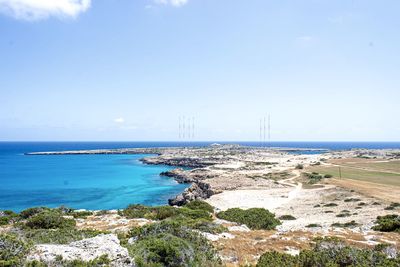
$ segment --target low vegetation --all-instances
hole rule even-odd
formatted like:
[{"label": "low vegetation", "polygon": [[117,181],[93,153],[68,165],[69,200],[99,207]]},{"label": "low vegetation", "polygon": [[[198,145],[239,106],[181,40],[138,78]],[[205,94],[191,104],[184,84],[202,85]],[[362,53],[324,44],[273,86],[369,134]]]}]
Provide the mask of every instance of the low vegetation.
[{"label": "low vegetation", "polygon": [[20,240],[14,235],[4,234],[0,234],[0,266],[22,266],[26,255],[29,251],[30,246],[26,243]]},{"label": "low vegetation", "polygon": [[400,233],[400,215],[392,214],[390,215],[382,216],[378,216],[376,222],[377,225],[373,227],[374,230],[384,232],[396,232]]},{"label": "low vegetation", "polygon": [[290,215],[283,215],[278,218],[281,220],[296,220],[296,218],[294,216]]},{"label": "low vegetation", "polygon": [[323,175],[320,174],[316,172],[311,172],[313,173],[304,173],[304,175],[308,180],[308,184],[315,184],[319,182],[324,178]]},{"label": "low vegetation", "polygon": [[374,249],[363,249],[347,246],[342,242],[335,239],[319,239],[311,250],[302,250],[298,256],[291,256],[291,255],[274,251],[267,252],[261,256],[256,266],[259,267],[279,267],[283,266],[288,267],[303,267],[326,266],[384,266],[399,266],[400,262],[400,258],[392,258],[385,254],[385,250],[380,246],[378,246]]},{"label": "low vegetation", "polygon": [[275,229],[275,227],[282,223],[277,219],[276,219],[274,214],[265,209],[261,208],[253,208],[245,210],[238,208],[232,208],[217,214],[218,218],[247,225],[251,229],[256,230],[261,229],[270,230]]},{"label": "low vegetation", "polygon": [[126,245],[131,256],[135,258],[137,266],[218,266],[221,262],[214,248],[203,236],[177,221],[168,219],[163,221],[142,227],[132,229],[130,236],[135,239],[135,243]]},{"label": "low vegetation", "polygon": [[308,228],[322,227],[321,226],[320,224],[312,223],[305,226]]},{"label": "low vegetation", "polygon": [[344,223],[334,223],[331,225],[332,227],[347,228],[351,228],[359,226],[358,222],[357,224],[353,219],[352,221]]},{"label": "low vegetation", "polygon": [[301,169],[299,170],[304,169],[304,166],[301,164],[297,164],[295,168],[296,169]]},{"label": "low vegetation", "polygon": [[396,203],[391,203],[387,208],[386,206],[385,210],[394,210],[400,207],[400,203],[394,202]]}]

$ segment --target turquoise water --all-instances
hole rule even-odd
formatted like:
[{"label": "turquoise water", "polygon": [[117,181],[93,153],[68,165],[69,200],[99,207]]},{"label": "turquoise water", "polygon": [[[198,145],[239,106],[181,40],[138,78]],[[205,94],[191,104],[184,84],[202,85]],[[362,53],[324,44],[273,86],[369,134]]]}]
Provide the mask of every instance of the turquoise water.
[{"label": "turquoise water", "polygon": [[28,207],[39,206],[57,207],[63,205],[74,208],[95,209],[110,209],[123,208],[132,203],[139,203],[149,205],[158,205],[167,204],[167,200],[184,190],[188,186],[176,183],[172,178],[162,177],[158,174],[171,168],[170,167],[145,165],[138,160],[147,155],[82,155],[76,156],[72,155],[60,156],[25,156],[21,154],[7,155],[0,155],[0,209],[8,209],[19,211]]},{"label": "turquoise water", "polygon": [[[168,199],[183,191],[188,185],[177,184],[173,179],[159,176],[160,172],[165,171],[172,168],[165,166],[151,166],[142,164],[139,159],[147,155],[77,155],[43,156],[24,156],[25,152],[56,151],[86,149],[115,148],[193,146],[205,146],[215,142],[198,142],[190,143],[168,142],[0,142],[0,209],[9,209],[17,211],[34,206],[44,206],[55,207],[64,205],[75,208],[94,209],[112,209],[123,208],[132,203],[139,203],[149,205],[158,205],[167,204]],[[400,148],[400,142],[271,142],[269,146],[280,147],[323,148],[337,150],[356,148]],[[242,145],[257,146],[261,144],[257,142],[234,142]],[[231,142],[218,142],[222,143],[233,143]]]}]

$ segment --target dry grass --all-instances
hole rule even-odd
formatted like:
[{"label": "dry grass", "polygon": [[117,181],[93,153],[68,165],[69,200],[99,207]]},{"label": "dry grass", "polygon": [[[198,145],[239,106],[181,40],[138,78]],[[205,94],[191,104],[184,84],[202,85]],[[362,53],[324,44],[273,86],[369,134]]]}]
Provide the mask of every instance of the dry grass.
[{"label": "dry grass", "polygon": [[[317,172],[323,174],[330,174],[334,177],[330,179],[325,179],[325,182],[346,188],[354,190],[360,193],[387,201],[396,202],[400,201],[400,161],[396,160],[390,161],[385,161],[373,159],[357,159],[352,158],[348,159],[339,159],[330,161],[328,165],[312,166],[306,170],[310,172]],[[339,167],[340,167],[342,180],[340,178]]]}]

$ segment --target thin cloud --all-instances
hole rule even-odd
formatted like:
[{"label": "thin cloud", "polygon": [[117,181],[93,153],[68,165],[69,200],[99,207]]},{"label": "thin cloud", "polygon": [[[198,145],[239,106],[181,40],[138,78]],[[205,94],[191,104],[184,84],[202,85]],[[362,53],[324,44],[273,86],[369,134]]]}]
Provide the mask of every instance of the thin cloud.
[{"label": "thin cloud", "polygon": [[125,122],[125,119],[121,117],[122,118],[118,118],[114,119],[114,122],[117,123],[121,124]]},{"label": "thin cloud", "polygon": [[154,0],[152,1],[156,4],[166,5],[170,5],[176,7],[180,7],[188,3],[188,0]]},{"label": "thin cloud", "polygon": [[91,4],[91,0],[0,0],[0,12],[7,15],[11,16],[17,19],[26,20],[36,20],[45,19],[51,17],[50,16],[63,18],[68,17],[76,18],[79,14],[88,10]]}]

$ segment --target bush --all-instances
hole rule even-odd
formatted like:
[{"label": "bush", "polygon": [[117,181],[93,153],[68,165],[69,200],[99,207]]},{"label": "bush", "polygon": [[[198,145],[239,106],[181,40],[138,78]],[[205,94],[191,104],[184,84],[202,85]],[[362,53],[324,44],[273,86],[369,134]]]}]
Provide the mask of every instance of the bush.
[{"label": "bush", "polygon": [[121,211],[119,211],[120,215],[124,216],[128,218],[144,218],[146,214],[149,211],[147,207],[143,205],[137,204],[133,204],[135,205],[130,205],[125,209]]},{"label": "bush", "polygon": [[295,167],[295,169],[304,169],[304,166],[301,164],[297,164]]},{"label": "bush", "polygon": [[25,239],[36,244],[67,244],[71,242],[93,237],[102,234],[106,233],[106,232],[94,230],[82,230],[66,228],[60,229],[31,229],[27,228],[23,230],[22,235],[24,239]]},{"label": "bush", "polygon": [[247,210],[243,210],[239,208],[232,208],[217,214],[218,218],[243,224],[247,225],[250,228],[254,230],[259,229],[263,229],[270,230],[275,229],[275,227],[282,223],[277,219],[276,219],[274,214],[265,209],[261,208],[252,208]]},{"label": "bush", "polygon": [[360,224],[356,223],[354,220],[349,222],[343,223],[334,223],[330,226],[335,227],[346,228],[350,228],[358,226]]},{"label": "bush", "polygon": [[339,206],[335,203],[330,203],[323,205],[323,207],[334,207]]},{"label": "bush", "polygon": [[278,218],[281,220],[296,220],[296,218],[294,216],[290,215],[283,215]]},{"label": "bush", "polygon": [[214,212],[214,209],[211,205],[206,202],[199,200],[195,200],[186,204],[184,207],[194,210],[203,210],[212,213]]},{"label": "bush", "polygon": [[373,230],[377,231],[386,232],[399,232],[400,234],[400,215],[391,214],[391,215],[382,216],[378,216],[376,221],[377,225],[373,227]]},{"label": "bush", "polygon": [[314,172],[310,173],[312,174],[308,173],[303,174],[309,179],[308,183],[310,184],[314,184],[320,182],[323,178],[323,176],[318,173]]},{"label": "bush", "polygon": [[386,206],[385,210],[395,210],[395,209],[400,207],[400,203],[392,203],[387,207]]},{"label": "bush", "polygon": [[312,223],[310,224],[309,224],[305,227],[310,228],[321,227],[321,225],[320,224]]},{"label": "bush", "polygon": [[76,224],[75,220],[71,219],[68,219],[64,218],[60,212],[56,210],[44,210],[44,211],[37,213],[34,215],[30,216],[27,220],[25,224],[28,227],[32,229],[47,229],[68,228],[73,228]]},{"label": "bush", "polygon": [[49,211],[50,209],[46,207],[32,207],[34,208],[29,208],[20,212],[20,216],[24,219],[27,219],[34,215],[35,215],[44,211]]},{"label": "bush", "polygon": [[155,224],[147,225],[141,228],[133,228],[130,235],[136,239],[135,243],[131,245],[127,245],[130,253],[135,259],[137,266],[216,266],[220,264],[220,260],[211,244],[204,237],[187,227],[182,225],[178,222],[168,219]]},{"label": "bush", "polygon": [[326,174],[325,173],[324,178],[331,178],[334,176],[330,174]]},{"label": "bush", "polygon": [[312,250],[302,250],[298,256],[291,256],[283,253],[275,252],[267,252],[263,255],[262,255],[257,264],[257,267],[283,266],[308,267],[327,266],[325,267],[348,266],[394,266],[392,267],[399,266],[400,262],[399,258],[390,258],[378,249],[363,249],[347,246],[339,241],[331,239],[322,239],[317,241]]},{"label": "bush", "polygon": [[282,266],[289,267],[294,267],[298,265],[298,257],[296,256],[292,256],[288,254],[276,252],[277,251],[273,251],[271,252],[267,252],[262,255],[259,260],[256,266],[257,267],[284,267]]},{"label": "bush", "polygon": [[357,198],[348,198],[343,201],[345,202],[357,202],[362,200],[358,198]]},{"label": "bush", "polygon": [[[54,266],[73,267],[96,267],[109,266],[111,262],[107,255],[104,255],[89,261],[75,260],[70,261],[68,260],[64,260],[61,258],[56,258],[56,261],[54,262]],[[27,267],[45,267],[49,266],[45,263],[38,261],[33,261],[29,262],[24,266]]]},{"label": "bush", "polygon": [[5,234],[0,234],[0,266],[21,266],[24,259],[26,255],[29,251],[29,246],[25,243],[14,236]]},{"label": "bush", "polygon": [[[179,208],[174,207],[170,206],[148,207],[141,205],[131,205],[122,211],[121,210],[121,215],[122,215],[128,218],[144,218],[156,220],[163,220],[174,217],[181,216],[187,217],[193,219],[204,219],[211,220],[211,214],[205,210],[207,205],[197,203],[189,205],[190,209],[186,206]],[[203,209],[195,209],[196,206],[201,206]]]}]

